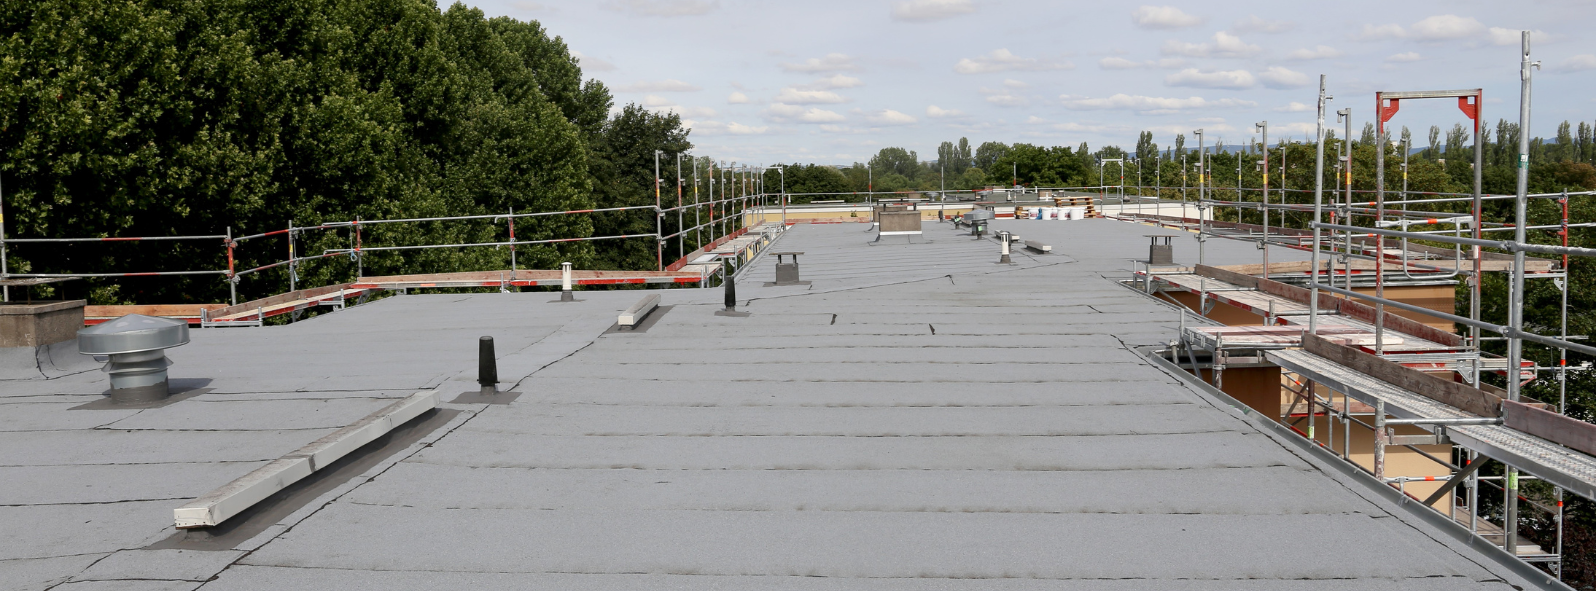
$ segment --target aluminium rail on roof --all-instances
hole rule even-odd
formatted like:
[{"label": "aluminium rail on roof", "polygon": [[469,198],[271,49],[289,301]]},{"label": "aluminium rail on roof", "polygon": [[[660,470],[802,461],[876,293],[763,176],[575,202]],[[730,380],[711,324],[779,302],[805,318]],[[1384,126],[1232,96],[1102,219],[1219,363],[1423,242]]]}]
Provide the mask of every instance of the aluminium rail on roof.
[{"label": "aluminium rail on roof", "polygon": [[[1541,438],[1499,425],[1444,426],[1445,432],[1454,442],[1527,472],[1588,499],[1596,500],[1596,459]],[[1303,350],[1266,351],[1267,358],[1284,368],[1370,405],[1383,401],[1389,414],[1402,418],[1465,418],[1478,416],[1417,394]],[[1441,427],[1421,424],[1421,428],[1434,432]]]}]

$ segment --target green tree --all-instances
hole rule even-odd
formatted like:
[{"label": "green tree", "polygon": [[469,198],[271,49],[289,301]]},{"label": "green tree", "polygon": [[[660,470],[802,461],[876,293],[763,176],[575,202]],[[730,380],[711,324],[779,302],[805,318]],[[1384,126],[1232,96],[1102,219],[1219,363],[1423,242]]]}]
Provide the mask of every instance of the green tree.
[{"label": "green tree", "polygon": [[1000,142],[983,142],[976,150],[974,160],[974,166],[986,170],[991,170],[994,163],[1008,153],[1010,149],[1008,145]]},{"label": "green tree", "polygon": [[951,142],[943,142],[938,149],[938,162],[946,165],[946,172],[949,178],[957,177],[973,164],[973,157],[968,139],[961,137],[957,143]]},{"label": "green tree", "polygon": [[916,152],[899,147],[882,148],[870,161],[870,166],[878,179],[888,174],[896,174],[905,178],[907,183],[919,175],[920,164]]},{"label": "green tree", "polygon": [[1369,145],[1376,141],[1376,132],[1373,122],[1365,123],[1359,139],[1357,143],[1364,145]]},{"label": "green tree", "polygon": [[1143,160],[1151,160],[1157,158],[1159,154],[1157,145],[1154,141],[1152,132],[1144,131],[1139,133],[1138,139],[1135,150],[1135,158]]},{"label": "green tree", "polygon": [[[659,162],[675,164],[676,155],[692,149],[678,115],[671,113],[655,113],[635,104],[628,104],[603,127],[593,147],[594,160],[592,166],[594,199],[605,207],[651,206],[656,204],[654,163],[656,150],[662,151]],[[657,266],[660,255],[652,240],[613,240],[596,249],[594,263],[600,269],[645,269]],[[614,236],[653,233],[656,228],[655,214],[648,210],[593,214],[594,234],[601,236]]]},{"label": "green tree", "polygon": [[[840,170],[835,167],[826,165],[793,163],[785,165],[785,181],[786,191],[793,194],[816,193],[845,193],[854,191],[848,177]],[[783,180],[777,171],[771,170],[765,173],[765,181],[769,190],[773,192]],[[836,199],[834,196],[813,197],[809,196],[793,197],[793,203],[806,203],[814,199]]]},{"label": "green tree", "polygon": [[[536,23],[486,17],[460,3],[443,10],[424,0],[298,0],[258,3],[206,0],[178,3],[149,0],[43,0],[0,5],[0,165],[12,235],[39,237],[258,233],[298,225],[365,219],[569,210],[636,200],[637,165],[626,153],[687,149],[684,130],[646,136],[651,146],[598,146],[632,122],[609,124],[610,92],[598,81],[583,81],[580,67],[562,42]],[[14,248],[8,261],[17,272],[180,270],[223,267],[226,253],[219,243],[169,242],[110,249],[98,244],[49,249]],[[202,275],[172,278],[97,280],[61,284],[76,297],[86,295],[97,303],[216,301],[225,298],[226,283]],[[504,268],[508,249],[466,248],[366,253],[362,263],[367,274]],[[498,241],[508,237],[503,222],[366,225],[361,235],[366,246]],[[643,266],[629,257],[595,261],[593,244],[518,248],[522,265],[551,266],[560,262]],[[518,239],[589,236],[602,218],[563,216],[523,219],[516,229]],[[356,274],[352,260],[340,257],[309,260],[297,270],[301,285],[346,281]],[[283,259],[287,235],[241,242],[236,254],[240,270]],[[351,246],[351,227],[294,233],[299,254]],[[286,267],[246,276],[239,286],[246,296],[281,292],[289,281]]]}]

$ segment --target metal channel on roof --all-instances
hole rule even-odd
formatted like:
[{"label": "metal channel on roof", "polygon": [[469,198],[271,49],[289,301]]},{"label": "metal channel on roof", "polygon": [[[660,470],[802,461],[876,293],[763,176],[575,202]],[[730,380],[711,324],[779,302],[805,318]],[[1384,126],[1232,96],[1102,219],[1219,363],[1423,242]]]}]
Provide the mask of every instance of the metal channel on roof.
[{"label": "metal channel on roof", "polygon": [[[1569,449],[1541,438],[1502,426],[1445,426],[1448,436],[1461,445],[1518,468],[1586,498],[1596,500],[1596,458]],[[1283,367],[1370,405],[1382,399],[1389,414],[1401,418],[1467,418],[1475,415],[1411,392],[1305,351],[1304,350],[1267,351],[1267,358]],[[1423,429],[1434,431],[1439,427],[1420,424]]]}]

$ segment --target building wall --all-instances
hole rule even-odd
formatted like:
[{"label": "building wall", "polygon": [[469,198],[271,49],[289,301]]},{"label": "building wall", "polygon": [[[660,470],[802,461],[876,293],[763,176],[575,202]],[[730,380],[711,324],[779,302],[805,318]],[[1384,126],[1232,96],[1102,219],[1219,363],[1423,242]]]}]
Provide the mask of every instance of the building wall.
[{"label": "building wall", "polygon": [[[1284,416],[1294,396],[1286,387],[1287,379],[1279,367],[1234,367],[1223,369],[1221,390],[1261,414],[1275,419],[1294,428],[1306,437],[1310,430],[1306,407],[1299,401],[1292,417]],[[1389,445],[1386,449],[1386,477],[1443,477],[1450,474],[1450,469],[1409,448]],[[1332,430],[1322,408],[1318,408],[1312,422],[1312,438],[1340,456],[1347,447],[1346,428],[1338,421]],[[1368,471],[1373,471],[1374,435],[1372,430],[1353,423],[1349,460]],[[1443,482],[1406,482],[1402,488],[1407,493],[1421,500],[1436,491]],[[1435,457],[1450,461],[1451,453],[1449,445],[1414,446]],[[1353,417],[1365,423],[1373,424],[1373,416],[1365,406],[1354,402]],[[1416,426],[1394,426],[1397,435],[1422,435],[1428,432]],[[1320,397],[1341,403],[1343,397],[1318,384],[1315,390]],[[1445,512],[1454,499],[1444,497],[1433,506]],[[1212,382],[1212,371],[1204,370],[1201,375],[1205,381]]]},{"label": "building wall", "polygon": [[[1214,305],[1206,317],[1228,326],[1238,326],[1263,325],[1263,317],[1241,309],[1219,303]],[[1187,292],[1171,292],[1159,292],[1156,297],[1177,303],[1195,312],[1198,308],[1201,299],[1198,294]]]},{"label": "building wall", "polygon": [[[1455,312],[1456,298],[1455,285],[1439,285],[1437,286],[1389,286],[1385,288],[1385,297],[1405,303],[1451,314]],[[1414,312],[1392,308],[1387,310],[1390,314],[1402,316],[1451,333],[1455,328],[1452,322]],[[1353,291],[1374,296],[1375,289],[1371,287],[1357,287]]]}]

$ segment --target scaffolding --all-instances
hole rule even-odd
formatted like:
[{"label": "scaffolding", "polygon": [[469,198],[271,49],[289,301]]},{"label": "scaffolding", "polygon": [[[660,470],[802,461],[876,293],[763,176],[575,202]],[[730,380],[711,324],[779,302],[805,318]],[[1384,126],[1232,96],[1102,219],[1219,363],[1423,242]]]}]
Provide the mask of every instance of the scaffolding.
[{"label": "scaffolding", "polygon": [[[667,207],[660,204],[547,212],[517,213],[513,208],[498,214],[333,221],[301,226],[290,220],[286,228],[236,236],[230,227],[222,234],[137,237],[89,237],[33,238],[6,236],[0,222],[0,262],[6,261],[12,245],[51,244],[182,242],[212,243],[218,247],[224,266],[197,269],[34,273],[14,273],[0,264],[0,286],[5,290],[0,299],[10,301],[10,287],[23,287],[76,279],[181,276],[218,276],[228,283],[231,306],[239,306],[238,287],[243,278],[286,266],[290,293],[301,291],[298,282],[300,266],[318,260],[347,255],[356,267],[351,283],[361,283],[365,270],[364,257],[369,253],[461,248],[509,248],[511,273],[519,271],[515,248],[523,246],[650,238],[656,245],[657,272],[679,271],[694,258],[737,238],[750,229],[741,223],[749,210],[776,197],[762,192],[752,167],[724,167],[717,182],[713,167],[703,182],[708,188],[708,199],[699,198],[699,181],[695,163],[693,202]],[[655,232],[600,236],[580,236],[531,240],[516,238],[515,223],[517,219],[651,211],[655,224]],[[503,224],[507,239],[481,242],[375,245],[366,244],[364,230],[378,225],[430,223],[484,223]],[[238,269],[239,248],[271,239],[283,239],[287,256],[254,267]],[[300,253],[295,246],[312,233],[347,231],[348,248],[328,248],[319,253]],[[676,237],[680,259],[668,267],[664,262],[664,245]],[[668,234],[664,220],[674,211],[679,224]],[[685,253],[685,236],[694,235],[697,250]],[[686,225],[686,210],[694,211],[693,225]],[[606,284],[582,279],[581,284]],[[713,193],[719,181],[721,194]],[[536,284],[522,281],[507,284]]]},{"label": "scaffolding", "polygon": [[[1348,154],[1334,169],[1336,199],[1325,202],[1325,91],[1321,76],[1313,206],[1242,200],[1213,199],[1200,162],[1198,211],[1214,206],[1312,214],[1305,230],[1255,225],[1158,216],[1119,216],[1125,220],[1196,229],[1200,246],[1210,235],[1310,251],[1309,264],[1270,265],[1267,256],[1251,275],[1210,267],[1134,269],[1128,287],[1174,300],[1177,293],[1201,316],[1218,303],[1264,316],[1262,326],[1215,327],[1205,319],[1188,323],[1183,308],[1180,339],[1165,351],[1177,364],[1222,389],[1226,367],[1275,367],[1282,375],[1277,421],[1350,462],[1354,431],[1373,441],[1368,473],[1413,501],[1434,507],[1474,535],[1527,562],[1543,563],[1560,578],[1562,567],[1563,495],[1568,492],[1596,501],[1596,426],[1563,416],[1568,372],[1589,369],[1568,367],[1569,351],[1596,356],[1596,349],[1567,335],[1568,257],[1596,257],[1596,249],[1568,246],[1569,229],[1596,225],[1568,220],[1569,199],[1596,192],[1532,194],[1527,191],[1530,96],[1533,63],[1527,31],[1522,37],[1520,130],[1517,193],[1488,196],[1481,191],[1483,141],[1475,140],[1474,190],[1471,194],[1417,193],[1406,191],[1406,174],[1400,200],[1386,200],[1385,126],[1406,99],[1455,99],[1479,135],[1483,94],[1479,89],[1376,93],[1377,158],[1373,201],[1354,201]],[[1386,297],[1385,288],[1390,281],[1450,280],[1458,276],[1469,280],[1469,316],[1462,316]],[[1555,337],[1526,330],[1522,311],[1526,279],[1552,278],[1562,292],[1561,325]],[[1508,272],[1511,284],[1506,325],[1480,318],[1482,274]],[[1518,528],[1521,503],[1548,514],[1556,524],[1556,545],[1544,548],[1520,540]],[[1442,474],[1416,476],[1388,474],[1386,450],[1402,449],[1435,463]],[[1557,377],[1559,400],[1548,404],[1522,396],[1522,386],[1548,370]],[[1563,214],[1559,224],[1531,226],[1526,207],[1530,199],[1556,200]],[[1483,217],[1483,201],[1512,199],[1515,213],[1511,223],[1488,223]],[[1520,494],[1520,481],[1541,480],[1551,485],[1555,504],[1534,502]],[[1556,350],[1555,367],[1547,368],[1523,359],[1526,340]],[[1467,335],[1451,334],[1390,313],[1392,309],[1422,315],[1465,328]],[[1501,493],[1500,526],[1481,515],[1482,486]],[[1414,207],[1469,202],[1468,215],[1446,215]],[[1530,229],[1558,231],[1561,245],[1529,243]],[[1484,354],[1483,341],[1506,340],[1506,358]],[[1492,460],[1503,464],[1502,476],[1481,476],[1479,468]],[[1438,487],[1423,499],[1409,492],[1415,481]],[[1505,376],[1506,388],[1498,388],[1480,379],[1491,372]],[[1375,290],[1370,294],[1354,290],[1354,277]],[[1491,239],[1490,234],[1512,230],[1512,239]],[[1387,238],[1400,240],[1400,248],[1386,248]],[[1457,375],[1457,381],[1435,377],[1435,372]],[[1559,259],[1528,258],[1529,252]],[[1314,430],[1320,419],[1327,433]],[[1349,110],[1340,113],[1350,127]]]}]

